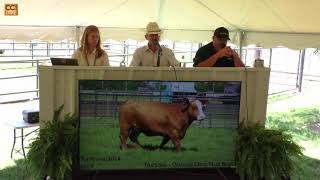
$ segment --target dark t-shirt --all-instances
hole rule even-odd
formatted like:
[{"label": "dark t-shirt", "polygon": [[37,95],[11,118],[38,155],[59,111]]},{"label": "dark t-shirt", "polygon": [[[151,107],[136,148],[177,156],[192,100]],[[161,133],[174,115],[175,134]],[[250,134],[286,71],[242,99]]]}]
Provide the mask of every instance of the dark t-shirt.
[{"label": "dark t-shirt", "polygon": [[[212,42],[210,42],[210,43],[200,48],[199,49],[196,54],[194,59],[193,60],[194,64],[192,65],[195,67],[200,63],[207,59],[217,52],[214,48]],[[234,59],[231,57],[220,57],[213,66],[214,67],[235,67],[234,63]]]}]

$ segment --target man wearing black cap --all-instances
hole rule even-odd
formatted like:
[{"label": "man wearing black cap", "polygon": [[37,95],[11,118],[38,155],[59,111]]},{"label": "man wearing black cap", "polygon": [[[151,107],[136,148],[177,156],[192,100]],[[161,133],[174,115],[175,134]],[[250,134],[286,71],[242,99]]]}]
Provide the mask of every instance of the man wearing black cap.
[{"label": "man wearing black cap", "polygon": [[226,46],[228,40],[230,40],[229,36],[229,32],[226,28],[222,27],[218,27],[214,32],[213,38],[212,36],[213,41],[206,45],[200,48],[199,49],[196,54],[194,60],[193,58],[194,63],[193,66],[196,67],[242,67],[246,66],[244,64],[237,53],[229,47]]}]

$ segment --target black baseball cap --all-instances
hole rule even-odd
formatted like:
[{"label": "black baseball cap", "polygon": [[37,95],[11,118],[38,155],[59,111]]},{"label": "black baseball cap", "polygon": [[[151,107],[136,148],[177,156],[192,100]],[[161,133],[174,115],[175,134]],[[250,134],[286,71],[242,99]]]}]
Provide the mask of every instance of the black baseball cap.
[{"label": "black baseball cap", "polygon": [[220,39],[225,39],[230,40],[229,36],[229,32],[226,28],[222,27],[218,27],[220,28],[215,29],[214,34],[214,36],[218,37]]}]

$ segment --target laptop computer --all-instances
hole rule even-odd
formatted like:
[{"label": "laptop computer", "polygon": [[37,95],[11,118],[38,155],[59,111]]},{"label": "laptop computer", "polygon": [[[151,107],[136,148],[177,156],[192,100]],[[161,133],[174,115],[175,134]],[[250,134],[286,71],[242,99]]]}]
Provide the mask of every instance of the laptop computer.
[{"label": "laptop computer", "polygon": [[78,63],[77,59],[69,58],[50,58],[52,65],[66,65],[77,66],[78,64]]}]

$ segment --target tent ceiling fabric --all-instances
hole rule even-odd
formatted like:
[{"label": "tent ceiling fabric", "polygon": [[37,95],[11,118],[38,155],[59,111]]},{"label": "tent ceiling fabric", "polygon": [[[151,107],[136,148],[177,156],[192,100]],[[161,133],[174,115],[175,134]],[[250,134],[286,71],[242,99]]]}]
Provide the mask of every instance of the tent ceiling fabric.
[{"label": "tent ceiling fabric", "polygon": [[74,27],[30,27],[4,26],[0,26],[0,40],[3,39],[13,39],[19,41],[29,41],[34,39],[38,39],[50,41],[56,42],[54,41],[66,40],[75,41],[76,39],[76,28]]},{"label": "tent ceiling fabric", "polygon": [[[144,40],[144,28],[148,22],[155,21],[164,29],[162,39],[191,41],[196,42],[211,41],[212,31],[217,27],[224,26],[236,34],[243,32],[245,33],[243,45],[258,43],[262,46],[264,45],[272,47],[279,45],[290,47],[296,49],[307,47],[319,47],[320,35],[320,13],[317,12],[320,5],[320,0],[310,0],[306,1],[296,0],[230,0],[222,2],[221,0],[90,0],[92,1],[84,0],[26,0],[28,1],[15,0],[9,1],[5,0],[1,0],[0,7],[3,11],[5,3],[18,3],[19,7],[19,16],[0,16],[0,39],[6,39],[14,37],[22,40],[36,37],[47,40],[57,40],[67,39],[74,40],[76,35],[72,34],[75,30],[75,26],[84,27],[91,24],[101,27],[101,34],[104,39],[111,39],[120,40],[131,39]],[[237,44],[240,42],[237,34],[232,41]],[[54,26],[58,29],[55,34],[54,28],[45,28],[50,26]],[[25,31],[19,29],[26,29],[25,34],[20,33]],[[60,30],[66,29],[65,34]],[[46,26],[41,28],[37,26]]]}]

